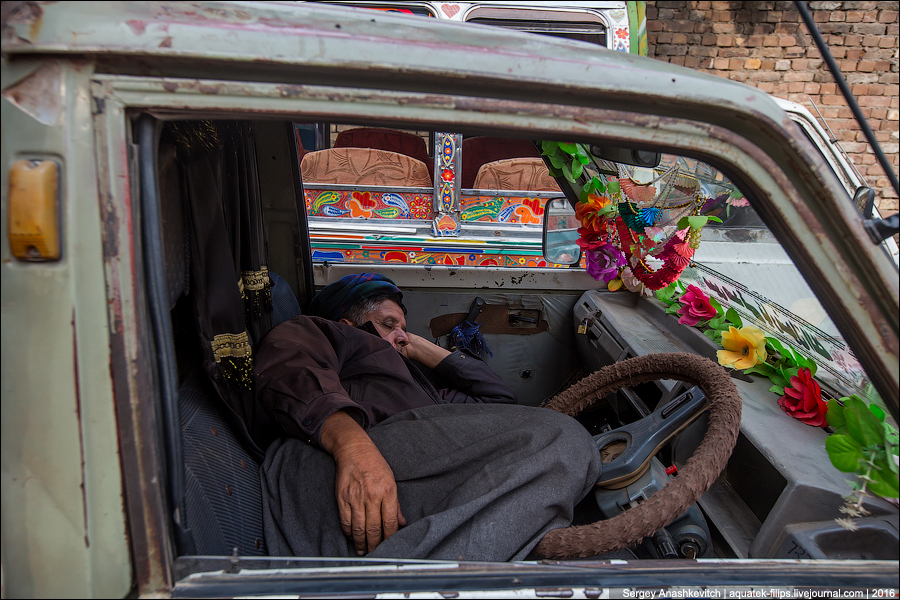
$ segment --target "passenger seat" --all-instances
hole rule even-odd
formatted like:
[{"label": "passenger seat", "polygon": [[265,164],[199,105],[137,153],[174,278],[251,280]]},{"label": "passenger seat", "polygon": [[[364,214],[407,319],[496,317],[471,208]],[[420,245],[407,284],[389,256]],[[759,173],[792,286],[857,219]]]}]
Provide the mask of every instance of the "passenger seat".
[{"label": "passenger seat", "polygon": [[[236,548],[239,556],[259,556],[267,554],[263,536],[262,502],[258,463],[244,448],[226,418],[217,393],[198,365],[192,371],[179,390],[179,404],[183,445],[185,480],[186,527],[192,534],[195,554],[201,556],[230,556]],[[276,274],[270,273],[272,281],[273,327],[300,314],[300,306],[288,284]]]}]

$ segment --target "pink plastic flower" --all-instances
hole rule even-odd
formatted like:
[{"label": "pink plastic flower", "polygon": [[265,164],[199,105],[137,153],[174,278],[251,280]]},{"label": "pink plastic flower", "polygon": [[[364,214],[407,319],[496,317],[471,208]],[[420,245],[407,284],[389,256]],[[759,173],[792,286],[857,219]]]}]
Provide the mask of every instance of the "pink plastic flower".
[{"label": "pink plastic flower", "polygon": [[785,395],[779,399],[778,404],[789,415],[809,425],[819,427],[823,426],[826,422],[827,404],[822,400],[820,386],[813,378],[809,368],[800,368],[797,376],[791,377],[790,381],[791,387],[785,387]]},{"label": "pink plastic flower", "polygon": [[693,285],[689,285],[686,292],[678,300],[683,306],[677,311],[680,316],[679,323],[691,326],[696,326],[699,321],[711,319],[717,317],[717,311],[711,304],[709,297],[701,290]]},{"label": "pink plastic flower", "polygon": [[600,281],[609,282],[618,277],[619,269],[625,265],[625,256],[620,250],[611,244],[607,244],[586,252],[586,270],[588,274],[596,280]]}]

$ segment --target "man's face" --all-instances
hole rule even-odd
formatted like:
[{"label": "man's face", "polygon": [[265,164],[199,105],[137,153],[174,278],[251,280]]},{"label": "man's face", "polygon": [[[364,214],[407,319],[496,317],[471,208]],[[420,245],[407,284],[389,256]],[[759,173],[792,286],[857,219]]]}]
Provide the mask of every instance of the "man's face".
[{"label": "man's face", "polygon": [[379,304],[377,309],[366,314],[363,318],[363,322],[371,321],[382,338],[392,344],[397,351],[403,352],[403,347],[410,343],[406,331],[406,322],[402,309],[394,300],[385,300]]}]

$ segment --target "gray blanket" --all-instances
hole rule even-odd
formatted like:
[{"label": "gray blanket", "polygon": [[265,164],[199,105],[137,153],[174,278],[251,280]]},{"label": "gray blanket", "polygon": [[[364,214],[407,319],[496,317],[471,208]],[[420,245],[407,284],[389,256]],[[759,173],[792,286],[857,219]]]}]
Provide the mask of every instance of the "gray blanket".
[{"label": "gray blanket", "polygon": [[[517,405],[477,404],[473,405],[438,405],[404,411],[367,430],[395,474],[401,508],[408,524],[370,553],[370,557],[500,561],[524,559],[547,531],[570,525],[575,505],[592,489],[600,474],[600,457],[591,436],[576,420],[551,410]],[[328,453],[295,439],[279,439],[269,447],[261,472],[266,543],[271,555],[357,557],[354,547],[341,530],[334,494],[335,464]]]}]

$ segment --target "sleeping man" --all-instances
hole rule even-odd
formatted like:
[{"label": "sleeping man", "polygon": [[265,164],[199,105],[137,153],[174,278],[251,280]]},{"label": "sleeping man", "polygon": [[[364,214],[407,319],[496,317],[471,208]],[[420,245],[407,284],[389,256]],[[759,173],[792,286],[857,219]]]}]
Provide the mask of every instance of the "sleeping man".
[{"label": "sleeping man", "polygon": [[524,559],[547,531],[571,524],[575,505],[592,489],[600,474],[600,457],[590,434],[575,420],[552,410],[518,405],[513,391],[483,360],[461,351],[451,352],[407,331],[401,291],[390,280],[373,273],[347,276],[323,289],[311,302],[308,316],[300,316],[273,329],[261,343],[255,358],[258,402],[280,428],[267,451],[262,473],[266,543],[271,555],[406,558],[503,561]]}]

